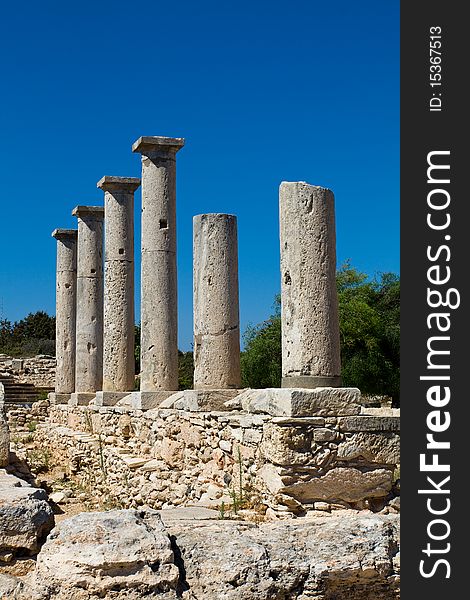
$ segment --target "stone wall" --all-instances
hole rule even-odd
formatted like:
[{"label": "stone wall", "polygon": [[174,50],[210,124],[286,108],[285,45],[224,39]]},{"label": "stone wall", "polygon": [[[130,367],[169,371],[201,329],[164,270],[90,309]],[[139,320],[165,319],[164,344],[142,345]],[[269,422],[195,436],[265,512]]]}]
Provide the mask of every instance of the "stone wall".
[{"label": "stone wall", "polygon": [[23,383],[29,383],[38,387],[54,388],[55,383],[56,361],[54,357],[46,355],[38,355],[34,357],[26,358],[13,358],[2,353],[0,356],[0,377],[12,377],[17,381]]},{"label": "stone wall", "polygon": [[191,412],[174,409],[137,410],[126,407],[69,406],[51,405],[49,422],[38,426],[36,434],[40,443],[51,452],[52,463],[67,466],[70,475],[81,484],[110,499],[116,506],[135,507],[144,504],[157,509],[181,505],[218,507],[236,504],[254,507],[273,516],[301,514],[310,509],[369,508],[375,510],[396,510],[394,473],[399,462],[399,417],[396,410],[365,409],[369,414],[346,416],[279,417],[235,411],[217,412]]},{"label": "stone wall", "polygon": [[41,400],[34,403],[30,406],[10,406],[7,412],[8,425],[11,432],[22,431],[34,431],[37,424],[39,423],[43,423],[47,420],[49,413],[49,400]]}]

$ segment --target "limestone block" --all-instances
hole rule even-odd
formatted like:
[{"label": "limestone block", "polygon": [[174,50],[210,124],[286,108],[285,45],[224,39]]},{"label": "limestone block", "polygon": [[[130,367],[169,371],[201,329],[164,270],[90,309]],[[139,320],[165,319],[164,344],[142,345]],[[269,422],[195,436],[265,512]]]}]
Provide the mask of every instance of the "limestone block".
[{"label": "limestone block", "polygon": [[279,468],[272,464],[266,463],[257,471],[257,476],[263,483],[271,493],[271,494],[275,495],[285,488],[285,486],[279,472]]},{"label": "limestone block", "polygon": [[357,502],[368,498],[385,497],[392,489],[392,470],[378,469],[367,472],[362,472],[358,469],[337,467],[328,471],[324,476],[312,478],[304,482],[295,483],[284,488],[283,493],[290,495],[302,503],[310,503],[317,500],[328,501],[338,500],[348,502]]},{"label": "limestone block", "polygon": [[193,412],[220,411],[227,410],[225,403],[239,394],[239,390],[223,389],[201,390],[185,390],[181,397],[175,400],[173,406],[175,409]]},{"label": "limestone block", "polygon": [[326,428],[318,428],[313,431],[313,440],[316,442],[325,442],[334,441],[336,438],[336,431]]},{"label": "limestone block", "polygon": [[278,465],[302,465],[308,463],[312,456],[311,444],[312,446],[312,433],[307,428],[297,427],[278,426],[267,423],[263,429],[263,438],[260,447],[261,455],[268,461]]},{"label": "limestone block", "polygon": [[342,417],[338,419],[338,422],[340,430],[346,432],[375,431],[381,431],[400,432],[400,417],[384,417],[360,415],[361,416]]},{"label": "limestone block", "polygon": [[183,452],[183,448],[182,443],[171,439],[165,436],[160,444],[156,445],[155,450],[156,457],[160,458],[172,467],[181,466],[182,456]]},{"label": "limestone block", "polygon": [[321,515],[309,520],[302,519],[256,524],[225,520],[193,522],[173,521],[169,524],[169,533],[173,535],[185,566],[185,579],[193,597],[198,600],[266,600],[276,598],[290,600],[312,598],[319,600],[391,600],[398,597],[391,580],[394,573],[393,558],[398,548],[398,518],[394,516],[356,514],[350,510],[338,515]]},{"label": "limestone block", "polygon": [[40,540],[52,529],[54,520],[53,513],[47,501],[47,495],[44,490],[31,487],[24,481],[0,469],[0,551],[8,551],[34,554],[38,551]]},{"label": "limestone block", "polygon": [[31,590],[25,590],[25,584],[23,580],[15,576],[8,575],[0,572],[0,598],[7,600],[11,598],[11,599],[26,600],[28,591],[30,599],[33,594]]},{"label": "limestone block", "polygon": [[56,393],[52,392],[48,394],[48,398],[51,405],[58,404],[68,404],[70,399],[71,395],[70,393]]},{"label": "limestone block", "polygon": [[242,393],[239,398],[244,411],[254,413],[265,413],[274,416],[286,417],[305,416],[318,416],[355,415],[359,414],[361,409],[360,403],[360,391],[356,388],[339,388],[326,387],[313,389],[270,388],[257,390],[250,389]]},{"label": "limestone block", "polygon": [[339,386],[341,366],[338,307],[336,281],[336,250],[334,196],[330,190],[302,182],[282,182],[279,190],[280,210],[282,355],[282,387],[298,387]]},{"label": "limestone block", "polygon": [[52,588],[69,591],[86,589],[88,594],[103,597],[106,593],[116,589],[131,590],[142,593],[157,589],[170,589],[175,587],[178,580],[178,569],[174,563],[174,557],[169,538],[156,511],[146,510],[127,510],[89,513],[85,512],[60,522],[51,533],[38,556],[36,571],[36,585],[45,589]]},{"label": "limestone block", "polygon": [[70,395],[68,405],[72,407],[75,406],[86,406],[93,402],[94,402],[96,396],[96,392],[92,393],[88,392],[75,392]]},{"label": "limestone block", "polygon": [[129,393],[127,392],[101,391],[97,391],[94,399],[93,404],[98,407],[107,406],[114,406],[118,404],[122,400],[128,397]]},{"label": "limestone block", "polygon": [[382,464],[396,465],[400,463],[400,440],[399,436],[391,433],[384,433],[380,434],[359,432],[355,434],[345,442],[341,443],[338,448],[337,458],[343,460],[348,461],[356,459],[361,457],[370,462]]},{"label": "limestone block", "polygon": [[136,391],[125,394],[120,398],[116,404],[116,406],[129,408],[148,411],[159,408],[172,408],[174,404],[175,398],[180,398],[183,392],[176,392],[160,390],[150,392]]}]

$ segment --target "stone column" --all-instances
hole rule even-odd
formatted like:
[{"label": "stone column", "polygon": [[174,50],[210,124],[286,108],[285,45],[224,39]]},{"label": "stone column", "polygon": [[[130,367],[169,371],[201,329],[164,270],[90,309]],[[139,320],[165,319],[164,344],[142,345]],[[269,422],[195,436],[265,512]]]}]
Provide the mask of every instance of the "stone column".
[{"label": "stone column", "polygon": [[194,389],[235,389],[241,387],[238,275],[237,238],[237,216],[225,214],[204,214],[193,217],[193,242],[194,270],[193,275],[194,297]]},{"label": "stone column", "polygon": [[310,185],[304,182],[282,182],[280,188],[281,299],[282,309],[282,387],[294,388],[337,387],[341,385],[340,339],[336,279],[336,252],[334,196],[329,189]]},{"label": "stone column", "polygon": [[132,145],[132,150],[142,154],[142,241],[141,274],[141,392],[148,392],[178,389],[177,307],[176,225],[176,153],[184,144],[184,138],[141,137]]},{"label": "stone column", "polygon": [[75,365],[76,343],[76,299],[77,277],[77,230],[63,229],[55,229],[51,234],[57,241],[56,286],[56,369],[55,402],[68,401],[69,397],[75,390]]},{"label": "stone column", "polygon": [[130,392],[134,390],[135,378],[134,339],[135,334],[134,303],[134,192],[140,185],[140,179],[136,178],[104,176],[96,186],[104,191],[105,216],[104,305],[103,375],[103,392]]},{"label": "stone column", "polygon": [[76,393],[72,398],[73,402],[84,403],[93,398],[96,392],[102,389],[103,369],[103,232],[104,208],[96,206],[78,206],[73,210],[72,215],[78,217],[78,251],[77,274],[77,315],[76,338]]}]

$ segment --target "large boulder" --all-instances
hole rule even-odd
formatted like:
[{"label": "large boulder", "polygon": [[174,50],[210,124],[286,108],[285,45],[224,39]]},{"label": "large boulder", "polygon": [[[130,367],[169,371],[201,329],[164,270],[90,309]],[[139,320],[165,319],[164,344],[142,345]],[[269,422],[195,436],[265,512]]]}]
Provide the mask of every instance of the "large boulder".
[{"label": "large boulder", "polygon": [[394,600],[399,597],[398,584],[398,516],[340,511],[339,515],[265,523],[259,525],[229,521],[186,523],[181,522],[167,523],[170,533],[175,536],[175,542],[180,554],[180,569],[184,577],[180,584],[183,596],[189,600],[270,600],[274,598],[333,600]]},{"label": "large boulder", "polygon": [[[341,511],[337,514],[257,524],[250,522],[213,519],[213,513],[207,514],[191,508],[161,511],[162,518],[151,509],[113,511],[106,513],[84,513],[60,523],[50,535],[38,556],[36,572],[15,597],[20,600],[138,600],[144,597],[149,600],[248,600],[305,600],[311,597],[320,600],[395,600],[399,598],[398,575],[398,516],[373,514],[367,512]],[[15,581],[6,581],[5,585],[14,588]]]},{"label": "large boulder", "polygon": [[37,553],[41,542],[53,527],[54,523],[53,511],[47,501],[47,496],[45,490],[38,488],[33,488],[24,481],[0,468],[0,552],[12,552],[13,554],[30,555]]},{"label": "large boulder", "polygon": [[147,508],[147,510],[119,510],[97,513],[82,513],[59,523],[49,536],[38,556],[34,584],[40,598],[75,599],[99,597],[121,597],[113,593],[122,591],[125,598],[131,598],[130,591],[140,597],[176,598],[174,591],[178,581],[179,572],[174,563],[174,556],[169,537],[157,512]]}]

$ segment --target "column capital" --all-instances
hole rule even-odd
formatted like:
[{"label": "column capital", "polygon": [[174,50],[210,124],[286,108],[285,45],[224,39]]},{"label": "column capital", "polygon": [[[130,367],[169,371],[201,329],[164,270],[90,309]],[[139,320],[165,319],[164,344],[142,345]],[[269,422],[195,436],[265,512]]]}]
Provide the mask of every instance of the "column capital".
[{"label": "column capital", "polygon": [[105,191],[122,191],[132,193],[142,184],[140,178],[130,177],[108,176],[103,176],[97,183],[97,187]]},{"label": "column capital", "polygon": [[175,138],[160,136],[141,136],[132,146],[132,151],[146,155],[154,153],[166,153],[170,155],[173,155],[184,146],[185,142],[184,138]]},{"label": "column capital", "polygon": [[51,235],[54,238],[58,240],[67,239],[76,240],[78,235],[78,230],[73,229],[69,229],[57,228],[55,229],[54,229]]},{"label": "column capital", "polygon": [[104,207],[100,206],[91,206],[79,205],[74,208],[72,212],[72,216],[75,216],[81,218],[91,217],[97,219],[104,219]]}]

